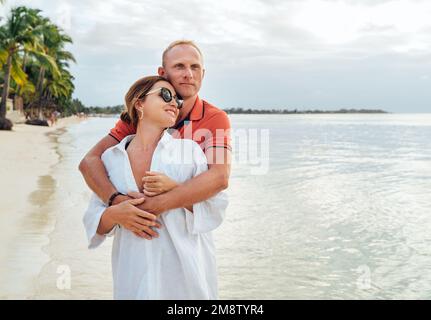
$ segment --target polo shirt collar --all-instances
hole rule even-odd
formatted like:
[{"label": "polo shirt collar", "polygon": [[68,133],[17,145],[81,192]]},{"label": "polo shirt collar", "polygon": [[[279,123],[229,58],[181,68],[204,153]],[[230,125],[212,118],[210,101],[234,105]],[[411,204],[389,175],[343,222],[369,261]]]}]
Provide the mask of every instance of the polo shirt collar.
[{"label": "polo shirt collar", "polygon": [[203,118],[204,114],[203,104],[203,100],[200,99],[198,95],[192,109],[190,113],[189,120],[195,121],[200,120]]}]

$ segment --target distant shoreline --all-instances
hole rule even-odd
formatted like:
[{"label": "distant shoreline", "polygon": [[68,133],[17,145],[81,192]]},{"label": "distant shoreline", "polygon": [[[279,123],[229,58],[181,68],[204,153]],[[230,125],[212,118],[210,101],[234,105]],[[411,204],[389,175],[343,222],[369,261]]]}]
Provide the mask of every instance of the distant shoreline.
[{"label": "distant shoreline", "polygon": [[[252,109],[232,108],[227,109],[221,109],[228,114],[294,114],[388,114],[389,112],[383,110],[375,109],[350,109],[328,110],[303,110],[273,109],[269,110],[263,109]],[[119,116],[122,110],[117,106],[113,107],[109,107],[101,108],[103,107],[92,108],[91,112],[87,113],[86,115],[92,117],[106,117]]]},{"label": "distant shoreline", "polygon": [[293,109],[295,110],[281,109],[274,109],[270,110],[260,109],[251,109],[233,108],[228,109],[224,109],[225,112],[229,114],[384,114],[389,113],[383,110],[373,109],[350,109],[328,110],[301,110]]}]

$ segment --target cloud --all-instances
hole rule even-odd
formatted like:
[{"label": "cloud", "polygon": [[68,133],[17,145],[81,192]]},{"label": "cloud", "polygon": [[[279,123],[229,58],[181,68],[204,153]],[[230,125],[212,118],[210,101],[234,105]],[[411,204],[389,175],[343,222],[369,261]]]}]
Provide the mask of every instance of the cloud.
[{"label": "cloud", "polygon": [[[171,41],[181,38],[194,39],[204,52],[207,74],[202,93],[227,106],[243,103],[250,104],[249,96],[262,107],[270,107],[285,98],[275,95],[274,101],[243,91],[239,93],[228,86],[256,89],[254,83],[258,77],[280,82],[279,87],[293,86],[298,93],[304,93],[303,102],[308,104],[306,96],[309,92],[318,92],[323,106],[330,100],[336,105],[336,98],[329,99],[331,90],[325,90],[325,76],[332,72],[331,81],[344,87],[346,74],[341,69],[346,68],[360,73],[362,63],[378,69],[383,57],[385,67],[398,68],[396,64],[402,64],[406,80],[420,66],[429,69],[431,50],[431,2],[418,0],[307,0],[269,1],[257,0],[235,1],[228,0],[212,1],[183,0],[173,1],[140,0],[73,1],[22,0],[18,1],[8,1],[5,5],[24,4],[40,8],[55,21],[61,24],[74,40],[74,44],[71,48],[79,63],[72,69],[76,78],[76,95],[88,104],[106,105],[121,102],[124,91],[139,75],[155,73],[163,50]],[[292,74],[307,74],[314,79],[302,81],[299,87],[290,76]],[[387,99],[387,106],[392,108],[391,92],[382,89],[379,101]],[[298,106],[301,101],[298,95],[293,101]],[[429,95],[422,93],[423,99],[428,99]],[[415,78],[420,79],[427,69]],[[313,70],[320,70],[321,75]]]}]

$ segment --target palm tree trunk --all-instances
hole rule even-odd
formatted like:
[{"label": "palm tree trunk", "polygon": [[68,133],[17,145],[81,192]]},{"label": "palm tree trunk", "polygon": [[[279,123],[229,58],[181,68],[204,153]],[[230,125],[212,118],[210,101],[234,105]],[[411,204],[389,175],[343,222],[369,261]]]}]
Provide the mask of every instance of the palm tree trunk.
[{"label": "palm tree trunk", "polygon": [[12,60],[12,56],[13,55],[9,54],[7,59],[4,78],[4,83],[2,95],[2,99],[0,105],[0,118],[5,118],[6,116],[6,112],[7,100],[9,91],[10,77]]},{"label": "palm tree trunk", "polygon": [[[17,85],[16,93],[14,97],[14,101],[13,102],[15,111],[16,110],[20,110],[18,111],[23,112],[23,100],[21,96],[21,89],[22,89],[20,85]],[[23,62],[23,66],[22,68],[25,74],[26,71],[26,65],[27,55],[27,51],[24,51]]]},{"label": "palm tree trunk", "polygon": [[[23,66],[22,68],[25,74],[26,71],[26,65],[27,55],[27,51],[24,52],[23,61]],[[17,89],[16,91],[18,96],[20,96],[21,86],[17,85]]]},{"label": "palm tree trunk", "polygon": [[43,83],[45,71],[45,67],[42,66],[40,69],[38,77],[37,85],[36,90],[38,92],[39,96],[38,115],[39,119],[42,119],[42,107],[41,105],[42,101],[43,87]]},{"label": "palm tree trunk", "polygon": [[39,73],[38,78],[36,89],[36,92],[38,92],[39,96],[42,96],[43,90],[43,83],[45,71],[45,67],[42,66],[40,69]]}]

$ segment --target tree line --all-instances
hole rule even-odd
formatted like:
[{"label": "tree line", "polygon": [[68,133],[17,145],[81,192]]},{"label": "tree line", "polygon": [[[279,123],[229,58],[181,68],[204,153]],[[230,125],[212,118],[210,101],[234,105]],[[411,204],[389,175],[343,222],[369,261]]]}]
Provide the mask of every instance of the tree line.
[{"label": "tree line", "polygon": [[0,85],[1,89],[0,116],[0,129],[11,129],[12,124],[6,117],[7,98],[13,100],[14,109],[22,110],[29,119],[42,119],[47,117],[55,110],[67,115],[73,112],[72,94],[75,88],[73,82],[74,78],[69,69],[70,63],[76,62],[72,53],[66,50],[66,46],[73,43],[71,37],[49,19],[41,14],[41,10],[23,6],[12,8],[6,19],[0,20]]}]

